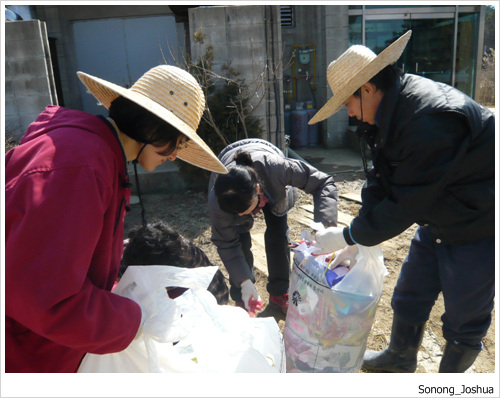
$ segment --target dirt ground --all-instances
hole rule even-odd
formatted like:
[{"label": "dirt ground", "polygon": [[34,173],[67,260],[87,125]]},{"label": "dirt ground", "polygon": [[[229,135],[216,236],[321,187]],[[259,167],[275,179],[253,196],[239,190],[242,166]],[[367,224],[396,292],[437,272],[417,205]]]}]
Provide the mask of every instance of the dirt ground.
[{"label": "dirt ground", "polygon": [[[205,251],[213,264],[218,266],[227,278],[227,273],[219,258],[215,247],[210,240],[211,231],[206,204],[206,192],[188,192],[181,194],[164,194],[144,195],[144,201],[148,222],[161,219],[167,222]],[[396,283],[401,265],[406,255],[417,226],[413,226],[402,234],[382,244],[382,248],[388,273],[384,281],[384,291],[377,310],[374,323],[367,344],[367,349],[382,350],[389,344],[393,313],[390,305],[393,289]],[[445,343],[441,329],[441,316],[445,310],[441,296],[434,307],[427,325],[422,346],[419,352],[419,361],[417,373],[437,373]],[[255,224],[252,230],[254,256],[256,264],[256,286],[264,303],[264,309],[258,316],[275,318],[282,331],[285,324],[285,315],[268,306],[268,295],[266,288],[267,276],[261,269],[266,270],[265,252],[261,241],[265,228],[264,218],[261,213],[255,217]],[[472,373],[495,373],[495,315],[493,311],[493,321],[488,333],[484,340],[484,348],[475,363],[467,372]],[[295,208],[288,213],[291,240],[299,240],[301,232],[305,229],[309,229],[305,209],[312,206],[312,196],[301,193]],[[362,173],[343,173],[334,178],[340,194],[359,193],[364,182]],[[343,217],[355,216],[360,206],[358,202],[341,198],[339,202],[339,209]],[[126,217],[125,224],[126,234],[132,225],[140,224],[140,207],[133,204],[131,213]]]}]

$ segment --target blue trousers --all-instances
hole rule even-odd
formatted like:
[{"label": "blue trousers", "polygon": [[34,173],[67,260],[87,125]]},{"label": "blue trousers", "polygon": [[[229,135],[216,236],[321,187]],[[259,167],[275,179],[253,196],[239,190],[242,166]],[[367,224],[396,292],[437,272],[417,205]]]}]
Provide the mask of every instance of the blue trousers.
[{"label": "blue trousers", "polygon": [[[268,282],[266,288],[270,295],[280,296],[288,292],[289,283],[290,267],[289,231],[286,215],[279,217],[272,213],[268,204],[262,208],[266,224],[266,230],[264,235],[264,239],[268,271]],[[251,249],[252,245],[250,231],[239,235],[241,245],[246,261],[252,272],[252,280],[255,281],[254,272],[254,259]],[[230,290],[231,298],[235,301],[242,301],[240,288],[235,286],[231,285]]]},{"label": "blue trousers", "polygon": [[491,323],[491,313],[493,309],[495,290],[495,248],[494,237],[462,245],[448,245],[436,243],[427,227],[420,227],[412,240],[408,254],[403,264],[392,298],[392,307],[395,313],[412,324],[418,325],[426,322],[440,292],[442,292],[445,307],[445,311],[441,318],[443,323],[442,329],[444,338],[448,341],[479,346]]}]

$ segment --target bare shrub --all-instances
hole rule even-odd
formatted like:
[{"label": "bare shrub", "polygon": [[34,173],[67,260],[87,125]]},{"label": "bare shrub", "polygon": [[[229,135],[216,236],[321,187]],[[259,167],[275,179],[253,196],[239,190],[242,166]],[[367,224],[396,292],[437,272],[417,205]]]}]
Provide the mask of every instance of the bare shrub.
[{"label": "bare shrub", "polygon": [[479,93],[477,99],[479,103],[485,106],[495,106],[495,49],[491,48],[484,53],[482,61]]}]

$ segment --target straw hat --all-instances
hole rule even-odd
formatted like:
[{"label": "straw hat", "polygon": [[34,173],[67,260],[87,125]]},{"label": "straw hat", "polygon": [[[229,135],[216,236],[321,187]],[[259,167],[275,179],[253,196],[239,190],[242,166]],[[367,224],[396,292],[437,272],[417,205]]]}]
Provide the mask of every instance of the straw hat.
[{"label": "straw hat", "polygon": [[327,77],[333,96],[315,115],[309,122],[309,124],[314,124],[327,118],[343,108],[348,98],[356,92],[359,88],[387,66],[392,64],[397,61],[406,47],[411,35],[411,29],[379,54],[378,56],[365,46],[359,45],[353,45],[334,61],[329,64],[327,71]]},{"label": "straw hat", "polygon": [[167,122],[189,138],[187,147],[179,150],[177,156],[185,161],[201,168],[219,173],[226,174],[227,170],[217,158],[213,152],[198,135],[196,131],[205,108],[205,98],[201,88],[193,76],[180,68],[168,65],[160,65],[149,70],[129,89],[120,86],[82,72],[77,72],[78,77],[96,99],[105,107],[109,109],[111,102],[118,97],[122,96],[136,103]]}]

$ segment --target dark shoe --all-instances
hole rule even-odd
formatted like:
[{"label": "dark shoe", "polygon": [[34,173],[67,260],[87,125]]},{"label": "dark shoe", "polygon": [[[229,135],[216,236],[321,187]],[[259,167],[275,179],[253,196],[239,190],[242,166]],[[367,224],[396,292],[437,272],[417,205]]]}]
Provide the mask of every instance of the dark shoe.
[{"label": "dark shoe", "polygon": [[270,295],[269,298],[269,305],[280,310],[281,311],[285,314],[287,313],[289,302],[289,294],[287,293],[281,296],[276,296]]},{"label": "dark shoe", "polygon": [[418,350],[422,341],[425,324],[419,325],[415,325],[411,324],[394,314],[390,344],[386,349],[380,352],[366,350],[362,367],[367,371],[376,372],[414,373],[417,367],[417,356]]},{"label": "dark shoe", "polygon": [[464,373],[475,361],[482,349],[482,344],[475,347],[457,342],[455,343],[447,341],[439,369],[439,373]]}]

